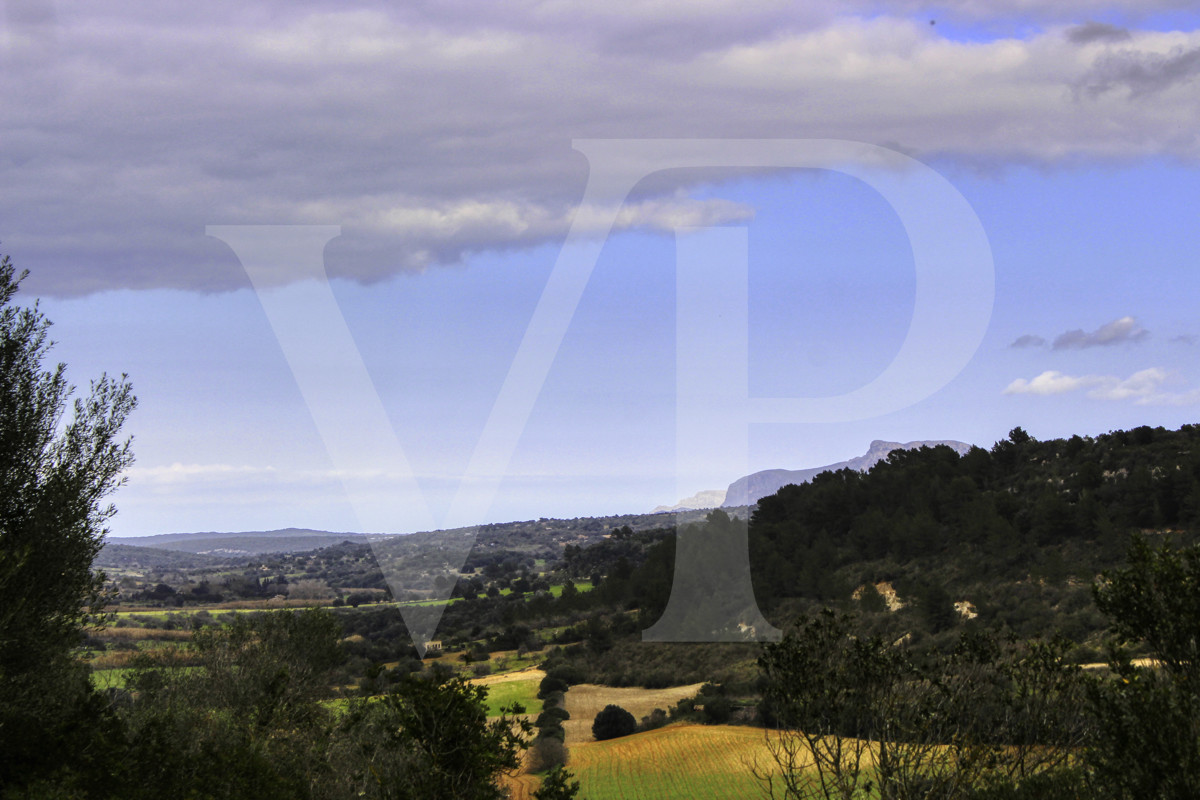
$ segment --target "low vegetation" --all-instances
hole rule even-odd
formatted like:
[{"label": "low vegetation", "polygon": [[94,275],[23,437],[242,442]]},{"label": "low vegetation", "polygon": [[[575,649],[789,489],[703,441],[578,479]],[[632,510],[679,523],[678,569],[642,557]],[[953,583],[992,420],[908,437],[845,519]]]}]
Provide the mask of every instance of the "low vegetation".
[{"label": "low vegetation", "polygon": [[[349,540],[306,552],[203,556],[114,548],[107,555],[111,577],[96,569],[111,507],[102,504],[133,457],[118,432],[135,403],[129,383],[101,378],[72,409],[63,367],[45,368],[48,322],[35,310],[11,305],[19,281],[6,258],[0,264],[0,681],[0,799],[19,798],[500,798],[506,791],[546,800],[572,797],[999,798],[1185,798],[1200,781],[1200,427],[1147,428],[1041,443],[1019,428],[990,449],[897,451],[866,473],[835,471],[763,499],[749,520],[720,511],[678,527],[668,519],[548,520],[485,528],[465,566],[432,589],[392,594],[369,547]],[[676,548],[732,541],[735,533],[748,539],[755,601],[769,621],[788,632],[782,642],[712,641],[697,644],[643,643],[641,634],[661,619],[675,590]],[[440,648],[418,655],[401,614],[401,605],[441,605]],[[388,557],[440,565],[435,533],[396,542]],[[683,614],[700,639],[730,637]]]}]

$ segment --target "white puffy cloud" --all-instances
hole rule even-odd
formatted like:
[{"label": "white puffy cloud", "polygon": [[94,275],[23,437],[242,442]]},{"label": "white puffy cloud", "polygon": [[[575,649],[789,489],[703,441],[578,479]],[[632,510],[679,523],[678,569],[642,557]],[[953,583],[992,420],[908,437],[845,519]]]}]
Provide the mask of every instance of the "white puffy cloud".
[{"label": "white puffy cloud", "polygon": [[1031,379],[1015,379],[1004,390],[1004,394],[1056,395],[1085,390],[1088,397],[1099,400],[1120,401],[1132,400],[1139,405],[1190,405],[1200,403],[1200,389],[1180,391],[1169,391],[1165,387],[1182,382],[1178,375],[1161,368],[1153,367],[1135,373],[1127,378],[1109,375],[1070,376],[1057,371],[1046,371]]},{"label": "white puffy cloud", "polygon": [[1080,389],[1095,386],[1106,379],[1099,376],[1091,376],[1073,377],[1057,371],[1045,371],[1031,380],[1017,379],[1008,385],[1004,391],[1005,394],[1031,394],[1044,395],[1059,394],[1076,391]]}]

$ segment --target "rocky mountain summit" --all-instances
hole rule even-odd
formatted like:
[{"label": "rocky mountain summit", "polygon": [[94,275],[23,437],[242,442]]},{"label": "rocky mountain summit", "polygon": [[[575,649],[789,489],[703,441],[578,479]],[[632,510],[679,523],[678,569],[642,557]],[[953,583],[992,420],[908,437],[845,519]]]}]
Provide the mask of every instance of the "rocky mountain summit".
[{"label": "rocky mountain summit", "polygon": [[707,490],[685,499],[674,506],[658,506],[652,513],[702,508],[750,506],[763,497],[773,494],[785,485],[806,483],[822,472],[848,468],[860,471],[867,471],[894,450],[904,450],[943,445],[949,446],[961,455],[965,454],[973,445],[954,440],[926,440],[903,443],[875,440],[870,445],[866,453],[857,457],[830,465],[798,470],[774,469],[760,471],[737,479],[723,492],[719,490]]}]

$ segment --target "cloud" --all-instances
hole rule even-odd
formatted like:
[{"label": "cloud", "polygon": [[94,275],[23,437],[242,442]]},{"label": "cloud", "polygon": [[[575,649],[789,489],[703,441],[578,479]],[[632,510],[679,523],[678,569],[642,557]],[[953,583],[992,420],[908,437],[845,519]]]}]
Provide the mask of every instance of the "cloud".
[{"label": "cloud", "polygon": [[150,467],[132,466],[126,473],[132,483],[159,486],[178,484],[240,482],[249,479],[268,479],[279,474],[274,467],[260,467],[245,465],[215,464],[185,464],[177,462],[172,464]]},{"label": "cloud", "polygon": [[1197,337],[1189,334],[1182,334],[1174,337],[1169,341],[1172,343],[1190,345],[1197,343]]},{"label": "cloud", "polygon": [[1200,388],[1179,392],[1163,390],[1164,385],[1181,383],[1179,375],[1160,368],[1154,367],[1137,372],[1125,379],[1110,375],[1070,376],[1057,371],[1046,371],[1031,379],[1015,379],[1004,389],[1003,394],[1057,395],[1085,390],[1088,397],[1099,400],[1118,401],[1132,400],[1138,405],[1187,405],[1200,404]]},{"label": "cloud", "polygon": [[1042,347],[1047,346],[1047,341],[1043,338],[1039,336],[1031,334],[1026,334],[1019,337],[1010,344],[1010,348],[1019,348]]},{"label": "cloud", "polygon": [[[960,0],[944,6],[946,18],[981,20],[1015,32],[972,41],[947,40],[918,2],[858,3],[706,0],[690,4],[521,0],[501,6],[477,0],[394,5],[366,0],[336,6],[323,0],[146,4],[120,1],[58,5],[38,58],[0,52],[0,175],[4,249],[34,271],[26,288],[37,294],[81,294],[109,289],[166,287],[215,292],[247,285],[229,248],[202,233],[208,224],[339,224],[344,232],[325,251],[330,274],[362,282],[457,261],[472,253],[562,241],[588,179],[589,163],[570,143],[583,138],[837,138],[886,143],[914,156],[993,164],[1163,157],[1200,158],[1200,139],[1182,135],[1200,115],[1200,94],[1187,87],[1200,47],[1200,32],[1130,30],[1126,39],[1093,23],[1069,28],[1068,21],[1103,13],[1105,3]],[[617,225],[663,231],[682,221],[744,220],[753,210],[686,199],[705,176],[684,171],[636,190]],[[1171,7],[1170,0],[1157,0],[1144,10]]]},{"label": "cloud", "polygon": [[1067,30],[1067,39],[1076,44],[1089,44],[1097,42],[1130,41],[1133,37],[1128,29],[1101,22],[1090,21]]},{"label": "cloud", "polygon": [[1004,394],[1027,394],[1046,395],[1066,393],[1098,385],[1106,379],[1099,376],[1072,377],[1057,371],[1045,371],[1031,380],[1021,379],[1016,379],[1005,388]]},{"label": "cloud", "polygon": [[1200,74],[1200,47],[1178,46],[1165,53],[1152,52],[1124,51],[1108,54],[1098,60],[1093,67],[1080,81],[1080,87],[1093,95],[1103,94],[1124,87],[1132,97],[1138,98],[1189,83]]},{"label": "cloud", "polygon": [[1095,331],[1088,333],[1078,329],[1066,332],[1056,337],[1052,345],[1053,349],[1077,349],[1101,346],[1110,346],[1124,343],[1141,341],[1149,336],[1149,332],[1140,326],[1133,317],[1127,316],[1101,326]]}]

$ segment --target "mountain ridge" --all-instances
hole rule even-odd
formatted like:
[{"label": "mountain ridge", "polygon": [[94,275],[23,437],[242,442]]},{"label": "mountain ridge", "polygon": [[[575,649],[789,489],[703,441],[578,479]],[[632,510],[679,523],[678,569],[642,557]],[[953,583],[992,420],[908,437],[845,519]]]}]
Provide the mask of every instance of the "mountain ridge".
[{"label": "mountain ridge", "polygon": [[[822,466],[797,470],[777,469],[762,470],[739,478],[730,484],[722,494],[720,490],[706,490],[683,500],[673,506],[658,506],[651,513],[721,507],[736,507],[752,505],[762,498],[773,494],[786,485],[807,483],[820,473],[848,468],[858,471],[867,471],[893,451],[914,449],[944,445],[950,447],[963,456],[973,445],[955,440],[920,440],[903,443],[874,439],[864,454],[844,461]],[[710,505],[696,504],[710,502],[720,497],[720,501]]]}]

